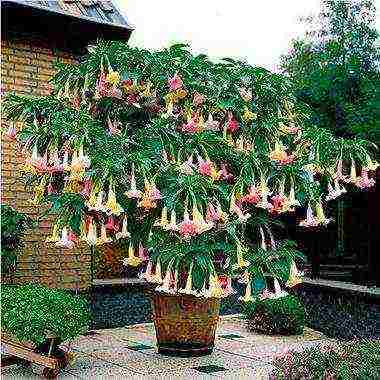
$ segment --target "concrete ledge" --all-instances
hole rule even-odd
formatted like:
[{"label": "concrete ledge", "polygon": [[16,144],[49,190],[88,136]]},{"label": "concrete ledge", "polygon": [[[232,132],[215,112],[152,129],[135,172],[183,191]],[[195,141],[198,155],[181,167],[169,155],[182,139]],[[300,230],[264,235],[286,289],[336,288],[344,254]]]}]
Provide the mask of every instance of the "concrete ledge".
[{"label": "concrete ledge", "polygon": [[304,278],[303,281],[304,284],[313,285],[324,287],[336,290],[341,290],[355,293],[359,293],[368,296],[380,297],[380,287],[368,287],[354,284],[346,282],[330,280],[322,279],[316,279]]}]

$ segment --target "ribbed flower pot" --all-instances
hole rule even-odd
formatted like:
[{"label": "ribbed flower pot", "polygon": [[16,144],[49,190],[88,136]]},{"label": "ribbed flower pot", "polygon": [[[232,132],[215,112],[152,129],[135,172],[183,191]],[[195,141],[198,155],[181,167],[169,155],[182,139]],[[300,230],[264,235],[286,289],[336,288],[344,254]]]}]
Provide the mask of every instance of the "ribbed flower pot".
[{"label": "ribbed flower pot", "polygon": [[219,319],[220,300],[215,298],[200,298],[190,295],[168,295],[156,292],[150,293],[152,305],[154,323],[156,332],[158,352],[162,354],[176,356],[197,356],[209,354],[213,351],[217,324]]}]

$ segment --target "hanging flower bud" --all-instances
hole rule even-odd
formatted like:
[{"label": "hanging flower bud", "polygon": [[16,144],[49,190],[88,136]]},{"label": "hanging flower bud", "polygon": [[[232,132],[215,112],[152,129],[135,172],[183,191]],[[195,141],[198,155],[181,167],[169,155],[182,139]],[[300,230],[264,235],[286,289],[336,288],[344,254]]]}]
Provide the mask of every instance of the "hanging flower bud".
[{"label": "hanging flower bud", "polygon": [[14,140],[16,138],[17,132],[16,128],[14,123],[11,123],[6,133],[6,136],[11,139]]},{"label": "hanging flower bud", "polygon": [[244,251],[242,244],[238,241],[236,245],[237,247],[236,251],[237,257],[237,263],[232,267],[235,269],[239,269],[244,268],[249,266],[250,264],[249,262],[245,260],[243,255]]}]

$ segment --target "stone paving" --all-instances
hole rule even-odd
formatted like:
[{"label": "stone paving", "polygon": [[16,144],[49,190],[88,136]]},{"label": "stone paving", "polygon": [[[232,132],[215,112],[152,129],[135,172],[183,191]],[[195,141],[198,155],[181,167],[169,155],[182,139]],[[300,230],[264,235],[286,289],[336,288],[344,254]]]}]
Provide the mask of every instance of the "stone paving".
[{"label": "stone paving", "polygon": [[[208,379],[268,379],[268,374],[272,368],[271,363],[274,357],[288,350],[300,351],[309,346],[332,344],[333,340],[327,338],[320,333],[306,328],[303,335],[286,337],[280,336],[267,336],[253,333],[248,331],[245,322],[240,315],[221,317],[217,331],[215,349],[211,355],[192,358],[180,358],[163,356],[156,353],[155,344],[155,334],[153,324],[142,324],[123,328],[98,330],[93,334],[80,337],[66,345],[74,354],[74,360],[60,375],[57,379],[130,379],[134,380],[151,379],[179,379],[189,380]],[[15,365],[2,369],[2,379],[7,380],[15,379],[28,380],[40,379],[41,368],[36,366],[24,367]]]}]

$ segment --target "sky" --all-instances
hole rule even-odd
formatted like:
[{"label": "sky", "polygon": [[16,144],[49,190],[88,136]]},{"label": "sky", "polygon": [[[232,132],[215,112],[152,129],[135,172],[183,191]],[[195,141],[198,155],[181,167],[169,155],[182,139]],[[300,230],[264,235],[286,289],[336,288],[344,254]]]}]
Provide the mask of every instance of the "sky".
[{"label": "sky", "polygon": [[[212,58],[230,57],[234,58],[245,59],[251,64],[265,67],[271,70],[276,70],[281,54],[286,53],[292,39],[304,33],[306,27],[298,21],[300,16],[305,16],[318,12],[320,0],[114,0],[119,8],[135,28],[130,41],[130,45],[153,49],[159,49],[177,42],[190,42],[194,53],[206,53]],[[380,9],[380,0],[376,0],[377,9]]]}]

